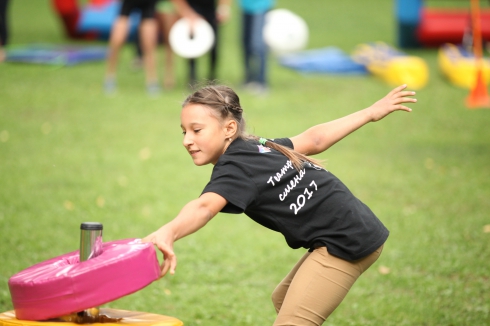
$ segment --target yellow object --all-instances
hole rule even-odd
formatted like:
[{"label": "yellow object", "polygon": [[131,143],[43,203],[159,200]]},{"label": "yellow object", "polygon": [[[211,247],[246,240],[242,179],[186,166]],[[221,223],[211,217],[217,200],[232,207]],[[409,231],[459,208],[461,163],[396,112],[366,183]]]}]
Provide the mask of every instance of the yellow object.
[{"label": "yellow object", "polygon": [[[452,84],[463,88],[472,89],[475,87],[477,79],[477,61],[473,54],[468,52],[462,48],[453,44],[447,43],[439,48],[438,57],[439,66],[442,72]],[[488,85],[490,81],[490,60],[483,58],[481,65],[484,86]]]},{"label": "yellow object", "polygon": [[407,84],[410,89],[421,89],[426,85],[429,79],[429,71],[427,63],[422,58],[414,56],[409,56],[397,50],[382,42],[363,44],[357,46],[352,56],[353,60],[366,66],[367,70],[376,76],[393,86],[398,86],[402,84]]},{"label": "yellow object", "polygon": [[[100,308],[100,315],[107,316],[107,320],[102,323],[98,323],[86,324],[92,326],[125,326],[129,325],[134,326],[184,326],[183,322],[173,317],[143,312],[121,310],[105,308]],[[34,321],[18,320],[15,316],[15,311],[8,311],[0,314],[0,326],[74,326],[85,325],[66,321]]]}]

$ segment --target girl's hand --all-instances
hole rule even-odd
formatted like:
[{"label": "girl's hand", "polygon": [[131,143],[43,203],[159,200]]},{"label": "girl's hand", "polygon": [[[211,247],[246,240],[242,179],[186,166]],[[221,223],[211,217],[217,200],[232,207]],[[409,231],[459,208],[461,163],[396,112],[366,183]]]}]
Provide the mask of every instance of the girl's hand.
[{"label": "girl's hand", "polygon": [[147,243],[153,243],[163,254],[164,261],[161,265],[161,278],[167,273],[174,274],[177,263],[177,259],[173,249],[174,242],[186,236],[195,232],[206,225],[215,215],[223,209],[227,203],[226,199],[215,193],[209,192],[203,194],[198,198],[186,204],[174,219],[146,237],[141,240]]},{"label": "girl's hand", "polygon": [[176,272],[175,271],[177,263],[177,259],[175,254],[173,250],[173,240],[170,236],[166,235],[164,228],[163,228],[149,235],[142,239],[142,242],[147,243],[153,243],[163,254],[163,261],[160,267],[161,271],[160,278],[166,275],[169,270],[172,275]]},{"label": "girl's hand", "polygon": [[378,121],[394,111],[401,110],[411,112],[411,109],[403,105],[403,103],[413,103],[417,102],[417,99],[408,97],[406,96],[414,96],[416,93],[412,91],[403,91],[408,85],[401,85],[390,92],[383,98],[375,103],[371,106],[366,109],[369,112],[372,122]]}]

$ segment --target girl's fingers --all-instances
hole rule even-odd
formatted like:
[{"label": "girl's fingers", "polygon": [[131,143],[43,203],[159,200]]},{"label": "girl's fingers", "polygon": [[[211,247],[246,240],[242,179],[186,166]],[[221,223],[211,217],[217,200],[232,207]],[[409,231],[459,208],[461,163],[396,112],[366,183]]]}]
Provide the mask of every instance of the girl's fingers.
[{"label": "girl's fingers", "polygon": [[161,265],[161,273],[160,278],[164,276],[169,272],[173,275],[175,272],[177,261],[175,254],[171,251],[166,251],[166,254],[164,254],[164,260],[162,264]]},{"label": "girl's fingers", "polygon": [[391,96],[401,91],[407,87],[406,83],[405,85],[404,83],[403,85],[401,85],[397,87],[390,92],[389,91],[388,96]]},{"label": "girl's fingers", "polygon": [[400,93],[396,95],[403,97],[409,96],[413,96],[416,95],[416,92],[412,91],[401,91],[403,92],[398,92]]},{"label": "girl's fingers", "polygon": [[417,99],[413,98],[405,97],[399,97],[393,100],[395,104],[406,103],[413,103],[417,102]]},{"label": "girl's fingers", "polygon": [[176,264],[177,266],[177,260],[175,255],[171,258],[170,265],[170,273],[171,275],[175,274]]},{"label": "girl's fingers", "polygon": [[412,109],[407,107],[403,105],[397,105],[396,108],[398,110],[403,110],[409,112],[413,111],[412,110]]},{"label": "girl's fingers", "polygon": [[164,277],[166,274],[170,266],[169,262],[166,258],[162,264],[161,269],[161,273],[160,278]]},{"label": "girl's fingers", "polygon": [[171,275],[175,274],[176,265],[176,261],[175,256],[173,258],[169,258],[165,259],[161,266],[161,273],[160,278],[164,277],[169,271]]}]

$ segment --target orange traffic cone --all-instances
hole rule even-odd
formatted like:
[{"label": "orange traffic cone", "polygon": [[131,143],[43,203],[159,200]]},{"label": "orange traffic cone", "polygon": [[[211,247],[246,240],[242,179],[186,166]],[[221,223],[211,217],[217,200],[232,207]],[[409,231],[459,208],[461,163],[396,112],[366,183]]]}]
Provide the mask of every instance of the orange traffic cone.
[{"label": "orange traffic cone", "polygon": [[483,77],[482,69],[478,69],[476,77],[476,83],[471,92],[469,96],[467,97],[466,102],[467,107],[471,109],[482,108],[490,108],[490,98],[488,94],[487,89]]},{"label": "orange traffic cone", "polygon": [[490,98],[487,92],[486,85],[484,81],[482,68],[483,64],[483,57],[482,44],[480,16],[479,0],[471,0],[471,16],[472,20],[473,42],[473,48],[477,66],[476,83],[466,101],[467,108],[490,108]]}]

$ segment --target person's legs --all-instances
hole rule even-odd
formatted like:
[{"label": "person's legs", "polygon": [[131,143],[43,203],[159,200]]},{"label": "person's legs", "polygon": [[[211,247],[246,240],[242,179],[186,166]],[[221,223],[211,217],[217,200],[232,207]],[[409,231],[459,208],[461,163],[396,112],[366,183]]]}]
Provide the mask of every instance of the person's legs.
[{"label": "person's legs", "polygon": [[140,69],[142,66],[143,56],[143,52],[141,47],[141,43],[139,33],[136,33],[135,37],[133,42],[135,50],[135,56],[132,62],[132,68],[136,69]]},{"label": "person's legs", "polygon": [[243,36],[244,50],[245,72],[245,81],[244,86],[247,91],[255,95],[264,95],[267,93],[266,72],[267,47],[263,38],[263,29],[265,22],[265,12],[263,13],[250,14],[244,13],[243,16]]},{"label": "person's legs", "polygon": [[148,92],[153,95],[157,94],[160,89],[158,82],[156,63],[156,51],[158,39],[158,24],[156,18],[156,0],[139,0],[136,6],[140,9],[141,15],[141,19],[139,27],[139,32],[143,58],[143,65],[145,70],[146,84]]},{"label": "person's legs", "polygon": [[251,61],[251,37],[252,15],[242,12],[242,44],[243,48],[244,72],[245,77],[244,80],[244,85],[252,81],[251,66],[250,67]]},{"label": "person's legs", "polygon": [[[210,2],[188,1],[193,10],[204,18],[211,26],[215,34],[215,41],[210,51],[210,68],[208,76],[209,80],[215,80],[216,76],[217,61],[218,35],[218,24],[216,18],[216,7],[214,1]],[[191,89],[197,82],[196,63],[196,59],[189,59],[189,81]]]},{"label": "person's legs", "polygon": [[156,53],[157,35],[157,24],[155,18],[149,18],[147,19],[143,19],[140,24],[140,37],[143,53],[143,61],[145,70],[146,78],[146,85],[149,87],[157,84],[158,79],[156,69],[156,58],[155,51]]},{"label": "person's legs", "polygon": [[217,77],[217,65],[218,55],[219,35],[219,31],[217,22],[213,12],[213,19],[207,19],[211,26],[214,32],[215,36],[214,44],[213,45],[210,51],[210,62],[208,79],[213,82]]},{"label": "person's legs", "polygon": [[8,42],[8,27],[7,16],[8,4],[9,0],[0,0],[0,46],[5,46]]},{"label": "person's legs", "polygon": [[196,70],[197,68],[196,59],[190,59],[188,60],[189,66],[189,82],[188,87],[192,88],[190,89],[194,88],[197,83],[197,75]]},{"label": "person's legs", "polygon": [[112,91],[114,87],[119,52],[121,48],[125,42],[129,31],[129,20],[128,16],[119,16],[113,25],[111,31],[109,42],[109,47],[108,51],[106,73],[105,77],[106,81],[106,91]]},{"label": "person's legs", "polygon": [[3,62],[6,58],[6,54],[4,48],[7,45],[8,41],[8,31],[7,12],[8,4],[9,0],[0,0],[0,62]]},{"label": "person's legs", "polygon": [[279,313],[285,297],[288,291],[290,285],[296,273],[303,263],[307,258],[310,254],[310,252],[306,252],[302,257],[296,264],[288,274],[277,286],[273,292],[271,297],[277,314]]},{"label": "person's legs", "polygon": [[266,79],[265,75],[266,69],[266,63],[267,47],[264,40],[263,35],[263,29],[265,25],[265,13],[259,13],[252,15],[251,32],[251,38],[250,42],[251,50],[253,61],[253,77],[255,81],[256,81],[265,87],[266,85]]},{"label": "person's legs", "polygon": [[[172,88],[175,86],[174,67],[174,54],[168,40],[170,30],[173,25],[179,18],[173,7],[165,8],[158,12],[157,16],[162,33],[163,37],[164,49],[165,56],[164,61],[164,72],[163,83],[165,88]],[[170,0],[163,3],[171,4]]]},{"label": "person's legs", "polygon": [[[280,284],[283,284],[277,293],[282,293],[286,292],[282,304],[280,304],[280,295],[277,294],[275,305],[279,310],[274,326],[317,326],[322,325],[325,320],[336,308],[342,301],[358,277],[377,260],[382,251],[382,247],[363,259],[351,262],[330,255],[325,247],[321,247],[314,250],[295,266],[288,277]],[[287,288],[288,279],[292,281]]]}]

